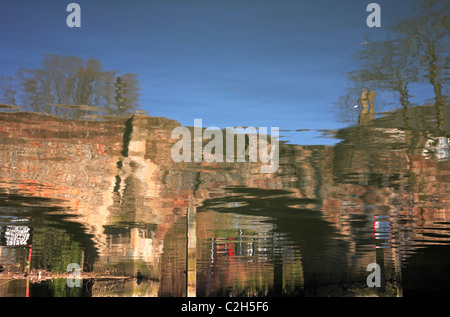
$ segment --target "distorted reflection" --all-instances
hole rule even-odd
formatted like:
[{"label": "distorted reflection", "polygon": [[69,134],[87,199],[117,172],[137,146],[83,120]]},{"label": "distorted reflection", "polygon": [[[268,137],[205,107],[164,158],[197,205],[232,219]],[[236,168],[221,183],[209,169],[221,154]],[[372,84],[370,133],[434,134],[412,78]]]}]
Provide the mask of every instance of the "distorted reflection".
[{"label": "distorted reflection", "polygon": [[119,74],[115,71],[103,71],[101,62],[92,58],[84,61],[78,57],[52,54],[48,54],[44,56],[41,69],[19,69],[16,76],[0,76],[0,91],[2,108],[7,109],[19,108],[30,111],[52,114],[68,118],[90,118],[95,115],[122,115],[132,113],[139,108],[138,100],[139,94],[137,75],[129,73]]},{"label": "distorted reflection", "polygon": [[[432,1],[418,17],[399,22],[393,29],[394,39],[366,42],[359,57],[363,68],[349,73],[351,86],[340,102],[340,116],[353,124],[333,133],[339,142],[334,146],[280,143],[280,166],[276,173],[260,174],[260,162],[207,163],[173,162],[171,131],[180,124],[175,120],[138,113],[138,81],[136,75],[103,70],[100,62],[94,59],[86,61],[70,56],[46,55],[41,69],[20,69],[16,77],[1,77],[0,134],[0,223],[2,230],[0,253],[0,296],[399,296],[449,294],[450,275],[445,272],[450,264],[450,107],[448,103],[448,59],[445,53],[448,22],[443,16],[445,1]],[[382,287],[372,288],[366,284],[367,265],[378,263],[382,271]],[[434,95],[421,103],[414,101],[413,83],[429,85]],[[80,265],[81,287],[69,287],[67,266],[72,263]],[[383,99],[388,91],[397,99]]]}]

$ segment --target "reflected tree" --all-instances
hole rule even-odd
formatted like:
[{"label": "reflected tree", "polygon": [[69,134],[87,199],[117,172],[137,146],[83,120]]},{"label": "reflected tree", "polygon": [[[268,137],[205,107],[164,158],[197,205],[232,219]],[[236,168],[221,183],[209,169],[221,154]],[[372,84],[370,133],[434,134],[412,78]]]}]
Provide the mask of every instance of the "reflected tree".
[{"label": "reflected tree", "polygon": [[16,105],[16,96],[17,94],[14,79],[10,76],[0,76],[0,103],[10,105]]},{"label": "reflected tree", "polygon": [[438,115],[438,128],[441,129],[443,120],[443,113],[442,108],[448,101],[447,92],[444,91],[443,87],[449,87],[448,82],[449,57],[448,52],[449,43],[448,39],[448,35],[450,19],[450,5],[449,1],[435,0],[433,1],[423,1],[419,7],[427,14],[409,19],[405,19],[401,21],[393,27],[394,31],[407,36],[413,44],[418,56],[419,81],[429,83],[433,87],[434,97],[434,102]]},{"label": "reflected tree", "polygon": [[[139,94],[137,75],[133,74],[124,74],[118,75],[116,71],[107,71],[103,70],[101,62],[92,58],[86,61],[74,56],[49,54],[45,55],[40,69],[19,69],[16,78],[2,76],[1,81],[1,92],[4,102],[16,104],[29,111],[42,112],[70,118],[76,118],[99,113],[106,114],[125,115],[139,108],[138,100]],[[122,98],[117,98],[117,89],[116,84],[119,80],[122,85]]]},{"label": "reflected tree", "polygon": [[341,121],[348,122],[355,122],[362,107],[360,95],[366,90],[387,93],[396,95],[395,104],[401,107],[405,113],[409,107],[415,105],[411,102],[412,92],[411,84],[432,84],[434,95],[434,100],[426,100],[435,104],[437,109],[442,113],[442,106],[449,100],[443,87],[448,87],[448,67],[449,59],[448,55],[449,5],[447,1],[436,0],[432,1],[424,1],[419,5],[420,15],[401,20],[390,28],[392,39],[381,41],[366,41],[356,57],[361,63],[361,69],[349,72],[348,77],[351,85],[346,94],[338,100],[338,116]]}]

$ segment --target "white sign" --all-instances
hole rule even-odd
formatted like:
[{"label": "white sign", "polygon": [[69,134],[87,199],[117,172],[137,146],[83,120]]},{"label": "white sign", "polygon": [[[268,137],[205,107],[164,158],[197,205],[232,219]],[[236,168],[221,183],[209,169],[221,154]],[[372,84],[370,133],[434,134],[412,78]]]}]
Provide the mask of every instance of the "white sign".
[{"label": "white sign", "polygon": [[6,227],[5,233],[6,245],[8,246],[27,245],[28,241],[30,237],[30,228],[27,226],[23,226],[9,225],[7,226]]}]

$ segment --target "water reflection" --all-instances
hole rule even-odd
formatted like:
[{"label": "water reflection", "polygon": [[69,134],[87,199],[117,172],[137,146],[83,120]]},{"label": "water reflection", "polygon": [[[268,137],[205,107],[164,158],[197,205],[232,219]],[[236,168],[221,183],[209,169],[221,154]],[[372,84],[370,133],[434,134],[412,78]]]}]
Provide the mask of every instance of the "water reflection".
[{"label": "water reflection", "polygon": [[[2,77],[2,99],[0,118],[0,223],[2,230],[0,268],[0,296],[402,296],[430,294],[447,294],[450,238],[450,143],[450,109],[445,89],[447,71],[441,11],[432,6],[425,9],[423,17],[411,19],[395,26],[396,40],[367,42],[361,54],[363,69],[349,73],[353,84],[341,105],[341,114],[355,124],[346,128],[326,132],[340,140],[335,146],[304,146],[280,142],[280,167],[274,174],[260,174],[260,163],[176,163],[171,159],[172,129],[180,125],[176,121],[137,113],[137,81],[135,75],[103,71],[99,62],[93,59],[86,62],[74,57],[51,55],[45,57],[42,69],[20,70],[17,78]],[[421,103],[413,103],[411,83],[425,83],[432,87],[434,95]],[[380,264],[383,284],[377,289],[366,285],[367,267],[371,263]],[[72,263],[81,266],[82,287],[69,287],[67,266]],[[388,91],[397,96],[394,109],[381,112],[382,97]]]},{"label": "water reflection", "polygon": [[197,269],[197,287],[199,296],[259,296],[282,295],[299,295],[303,290],[303,274],[300,250],[286,236],[275,230],[275,225],[270,222],[269,218],[235,214],[224,214],[211,211],[198,214],[198,220],[202,225],[197,232],[201,242],[198,247],[200,251]]},{"label": "water reflection", "polygon": [[139,92],[137,75],[129,73],[119,74],[115,71],[103,71],[101,62],[93,58],[86,61],[74,56],[50,54],[45,54],[41,69],[19,69],[16,76],[0,76],[1,109],[15,110],[20,109],[51,114],[69,118],[92,118],[99,114],[104,115],[122,115],[132,113],[139,108],[138,100]]},{"label": "water reflection", "polygon": [[[436,130],[426,130],[427,125],[419,125],[413,130],[391,127],[397,122],[396,111],[366,124],[336,131],[342,141],[335,146],[305,146],[282,144],[280,150],[280,168],[276,174],[259,174],[257,163],[175,163],[170,160],[171,141],[169,135],[176,122],[166,119],[135,115],[131,119],[119,118],[97,122],[64,119],[33,113],[0,113],[3,134],[0,153],[2,160],[1,196],[2,213],[2,295],[99,296],[187,296],[190,282],[196,296],[289,296],[318,296],[401,295],[410,292],[418,276],[409,270],[419,264],[416,256],[433,246],[448,246],[450,234],[448,197],[450,189],[448,176],[449,166],[445,140]],[[382,265],[384,283],[382,289],[369,289],[365,283],[367,265],[375,262]],[[85,275],[82,288],[69,288],[66,283],[66,268],[69,263],[79,263]],[[425,106],[412,113],[421,114],[429,109]],[[433,284],[438,289],[443,282]]]},{"label": "water reflection", "polygon": [[392,239],[392,223],[389,218],[391,217],[389,216],[374,216],[375,220],[373,224],[374,234],[374,238],[377,240],[381,240],[376,242],[375,248],[390,248],[391,244],[390,240]]},{"label": "water reflection", "polygon": [[[410,108],[419,105],[429,102],[436,112],[434,117],[436,121],[434,129],[442,131],[442,126],[445,115],[442,108],[448,103],[448,13],[449,7],[445,1],[434,0],[421,2],[415,16],[405,19],[398,19],[391,27],[387,39],[367,39],[356,56],[360,69],[349,71],[348,75],[350,86],[347,93],[341,97],[338,103],[340,119],[345,122],[356,123],[358,118],[360,124],[374,118],[375,114],[387,109],[400,107],[399,115],[403,114],[403,124],[408,128],[418,122],[412,122],[413,118],[409,117]],[[421,100],[416,92],[421,89],[427,91],[426,97]]]}]

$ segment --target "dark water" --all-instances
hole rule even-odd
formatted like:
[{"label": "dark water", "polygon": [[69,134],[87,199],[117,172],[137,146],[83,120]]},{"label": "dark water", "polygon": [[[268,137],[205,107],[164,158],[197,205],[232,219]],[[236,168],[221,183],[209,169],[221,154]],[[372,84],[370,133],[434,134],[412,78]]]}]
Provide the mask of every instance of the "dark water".
[{"label": "dark water", "polygon": [[[261,173],[262,162],[175,162],[171,152],[177,140],[170,137],[173,129],[180,126],[178,118],[150,116],[138,108],[138,75],[104,70],[97,59],[84,60],[70,55],[46,55],[40,69],[30,69],[24,61],[17,61],[17,74],[0,77],[0,296],[60,297],[143,296],[153,297],[216,296],[450,296],[450,107],[448,101],[448,5],[441,1],[419,2],[419,11],[405,20],[394,20],[385,37],[377,33],[374,38],[358,44],[358,51],[348,72],[348,88],[336,88],[342,96],[327,107],[327,115],[334,111],[343,128],[322,129],[322,124],[331,126],[325,116],[318,116],[317,129],[303,126],[309,121],[282,103],[279,109],[287,126],[280,126],[279,166],[275,173]],[[326,87],[321,83],[320,92],[314,91],[314,99],[320,104],[328,104]],[[204,108],[199,107],[189,115],[172,109],[173,114],[188,120]],[[300,142],[306,134],[320,135],[319,142]],[[379,279],[368,279],[374,264],[378,265]],[[224,114],[237,111],[221,105],[216,112]],[[261,107],[255,114],[269,114],[273,107]],[[311,114],[323,111],[311,104]],[[338,38],[336,43],[344,47],[345,38]],[[269,7],[265,5],[260,12],[264,17]],[[325,55],[328,67],[333,56]],[[244,147],[250,152],[249,136]],[[262,88],[257,96],[266,96]]]}]

